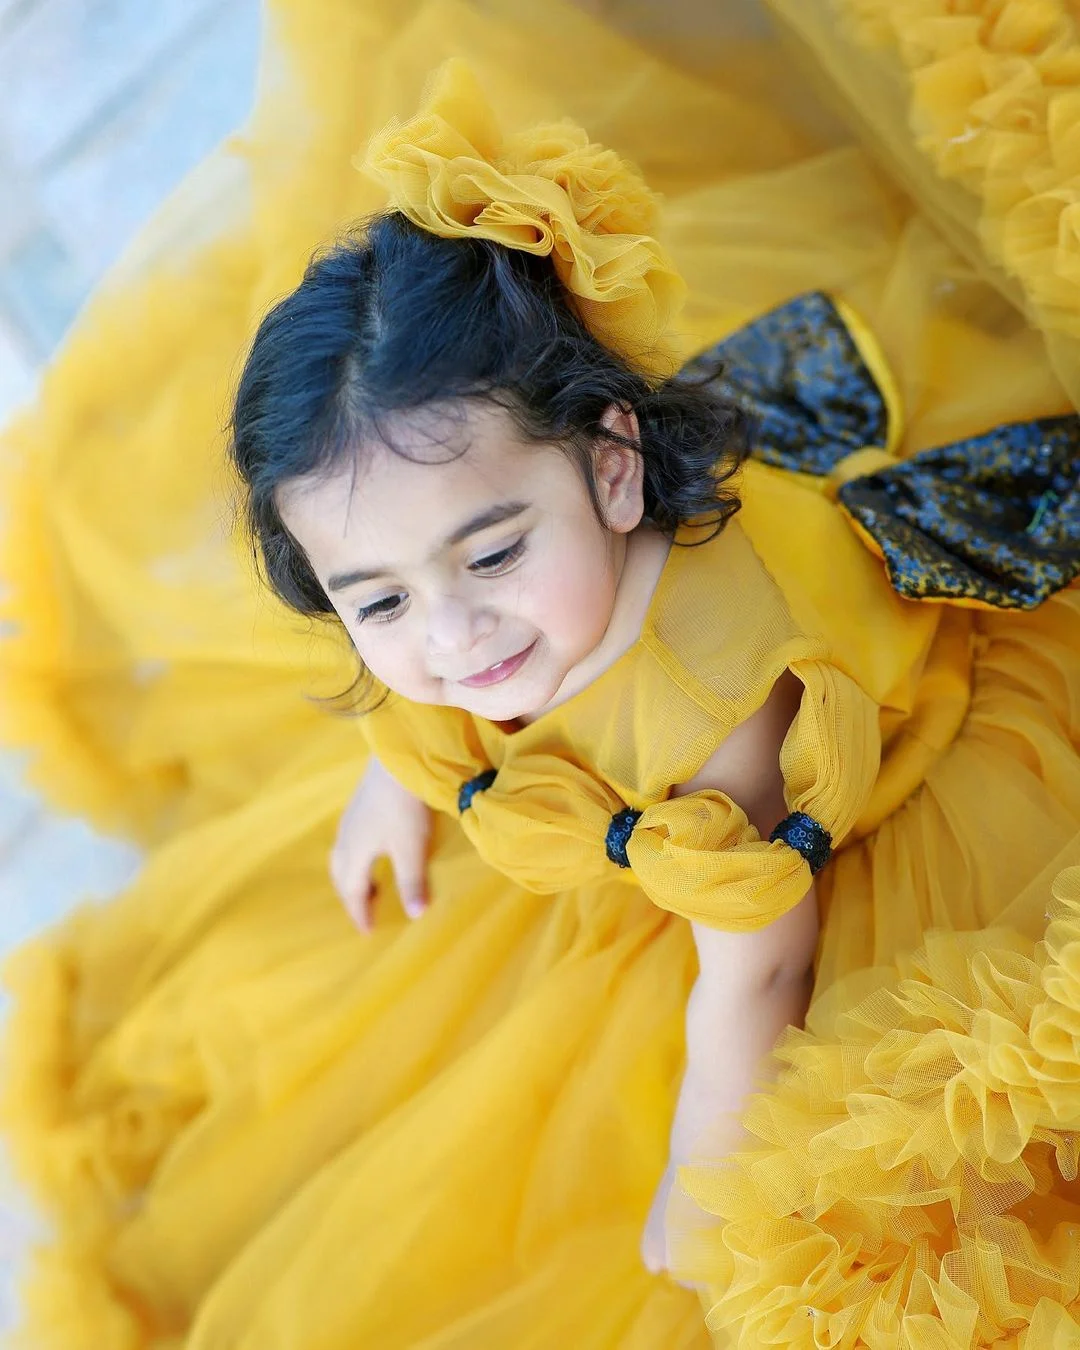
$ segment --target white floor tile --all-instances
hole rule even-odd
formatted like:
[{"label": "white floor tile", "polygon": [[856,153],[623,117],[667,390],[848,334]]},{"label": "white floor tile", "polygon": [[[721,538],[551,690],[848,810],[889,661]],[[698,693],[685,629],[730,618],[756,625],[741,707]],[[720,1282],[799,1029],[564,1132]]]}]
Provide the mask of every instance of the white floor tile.
[{"label": "white floor tile", "polygon": [[45,220],[86,272],[95,277],[114,263],[128,238],[146,222],[177,182],[248,116],[252,100],[258,39],[258,8],[254,0],[236,0],[221,9],[190,43],[184,45],[147,90],[109,119],[77,153],[42,177],[40,199]]},{"label": "white floor tile", "polygon": [[200,21],[212,0],[91,0],[38,0],[4,34],[0,49],[0,78],[4,121],[10,150],[21,165],[39,166],[89,130],[134,83],[149,76],[156,61]]}]

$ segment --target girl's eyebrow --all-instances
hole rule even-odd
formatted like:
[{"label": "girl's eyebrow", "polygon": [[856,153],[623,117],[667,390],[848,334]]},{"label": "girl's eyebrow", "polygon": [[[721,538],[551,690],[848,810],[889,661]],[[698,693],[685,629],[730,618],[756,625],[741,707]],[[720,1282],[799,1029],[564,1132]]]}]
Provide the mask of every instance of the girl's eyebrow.
[{"label": "girl's eyebrow", "polygon": [[[530,508],[528,503],[515,500],[496,504],[482,510],[453,530],[429,556],[429,560],[440,553],[459,544],[472,535],[518,516]],[[327,582],[327,590],[337,592],[365,581],[370,581],[389,574],[389,569],[383,568],[353,570],[332,575]]]}]

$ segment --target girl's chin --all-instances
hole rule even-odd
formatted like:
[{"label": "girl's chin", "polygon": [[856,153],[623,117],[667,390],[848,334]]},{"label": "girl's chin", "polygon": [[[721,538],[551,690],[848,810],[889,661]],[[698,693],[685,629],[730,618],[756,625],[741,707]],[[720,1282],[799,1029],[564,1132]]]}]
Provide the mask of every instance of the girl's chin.
[{"label": "girl's chin", "polygon": [[538,718],[555,697],[559,686],[548,687],[549,681],[542,682],[534,679],[515,688],[509,686],[517,684],[516,680],[507,681],[505,690],[498,688],[457,691],[469,697],[460,699],[460,704],[464,709],[492,721],[502,723],[513,723]]}]

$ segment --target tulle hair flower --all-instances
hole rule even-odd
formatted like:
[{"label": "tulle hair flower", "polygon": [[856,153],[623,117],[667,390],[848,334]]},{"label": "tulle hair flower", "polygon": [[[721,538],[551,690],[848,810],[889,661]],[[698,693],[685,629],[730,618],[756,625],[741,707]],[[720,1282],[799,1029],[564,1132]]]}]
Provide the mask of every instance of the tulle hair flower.
[{"label": "tulle hair flower", "polygon": [[556,273],[592,334],[638,369],[656,376],[671,376],[677,363],[667,342],[668,329],[681,304],[686,287],[655,236],[659,203],[636,169],[612,151],[590,141],[583,130],[568,120],[503,137],[491,108],[467,65],[454,59],[440,69],[421,110],[406,122],[393,121],[372,141],[360,166],[388,191],[390,205],[420,227],[442,237],[485,239],[552,259]]}]

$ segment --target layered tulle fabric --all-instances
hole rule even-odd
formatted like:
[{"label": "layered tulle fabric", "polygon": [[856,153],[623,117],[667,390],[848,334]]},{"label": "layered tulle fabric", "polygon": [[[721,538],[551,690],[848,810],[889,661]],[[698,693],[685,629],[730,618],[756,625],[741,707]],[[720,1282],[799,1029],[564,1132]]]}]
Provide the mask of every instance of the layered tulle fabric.
[{"label": "layered tulle fabric", "polygon": [[1075,7],[1062,0],[975,0],[960,5],[944,0],[769,0],[769,8],[804,42],[852,120],[879,147],[952,242],[1017,303],[1044,332],[1054,368],[1075,402],[1080,398],[1080,253],[1075,186],[1080,154],[1076,125],[1080,102],[1080,38]]},{"label": "layered tulle fabric", "polygon": [[[805,1031],[788,1032],[778,1048],[778,1085],[755,1099],[746,1115],[747,1143],[737,1155],[711,1156],[707,1136],[681,1180],[709,1218],[686,1207],[672,1215],[677,1267],[698,1282],[718,1344],[870,1347],[1071,1345],[1080,1327],[1080,1209],[1076,1186],[1080,1115],[1076,978],[1080,933],[1075,804],[1079,781],[1080,688],[1072,652],[1080,638],[1080,608],[1072,591],[1039,610],[1037,623],[977,615],[969,706],[961,731],[927,768],[924,783],[868,837],[844,850],[818,880],[825,914],[817,988]],[[868,918],[859,896],[904,897],[904,906]],[[1012,843],[1022,829],[1040,833],[1041,849],[1022,861]]]},{"label": "layered tulle fabric", "polygon": [[963,935],[935,934],[917,953],[902,956],[887,977],[863,972],[864,998],[849,1001],[854,982],[841,984],[819,998],[805,1032],[789,1032],[776,1052],[784,1067],[778,1089],[753,1104],[745,1119],[758,1144],[719,1169],[687,1168],[683,1184],[724,1226],[685,1245],[680,1259],[709,1282],[709,1325],[734,1331],[737,1345],[926,1346],[1065,1347],[1080,1341],[1080,1195],[1077,1191],[1080,1107],[1080,868],[1060,874],[1044,940],[1038,943],[998,928]]},{"label": "layered tulle fabric", "polygon": [[[93,301],[50,373],[42,402],[4,441],[9,636],[0,649],[5,736],[34,750],[33,774],[53,800],[145,841],[148,863],[131,891],[106,905],[90,904],[8,963],[15,1008],[6,1048],[3,1122],[18,1168],[55,1227],[31,1271],[22,1344],[37,1350],[580,1350],[701,1350],[711,1342],[913,1346],[1069,1345],[1077,1279],[1066,1248],[1074,1195],[1075,917],[1069,873],[1044,939],[1053,878],[1077,861],[1080,809],[1077,595],[1068,591],[1026,616],[904,603],[818,484],[764,465],[746,470],[741,528],[669,565],[650,640],[614,674],[513,738],[522,757],[543,752],[601,779],[619,802],[651,810],[790,667],[809,692],[784,771],[795,801],[832,813],[843,846],[816,879],[824,923],[809,1030],[787,1041],[782,1082],[753,1107],[748,1155],[691,1183],[719,1223],[711,1236],[688,1224],[679,1269],[705,1286],[705,1298],[643,1270],[638,1238],[666,1157],[695,961],[687,922],[654,903],[626,868],[592,869],[601,840],[547,841],[556,889],[501,874],[525,865],[544,883],[544,851],[519,858],[480,822],[501,809],[497,792],[456,816],[457,784],[508,753],[497,726],[420,764],[447,773],[431,857],[431,911],[406,924],[383,869],[376,934],[359,939],[333,896],[325,864],[339,814],[363,767],[368,737],[312,700],[350,683],[344,643],[292,619],[261,592],[231,525],[219,434],[239,354],[266,305],[296,282],[311,248],[383,200],[352,164],[374,134],[415,110],[429,75],[451,55],[467,59],[504,130],[571,117],[665,195],[662,238],[689,286],[674,342],[686,357],[794,294],[819,288],[851,306],[882,343],[907,420],[899,455],[1068,406],[1036,332],[985,278],[996,268],[967,246],[958,254],[872,159],[839,136],[760,25],[668,7],[647,49],[633,39],[645,10],[616,6],[605,24],[563,4],[285,0],[270,9],[261,103],[249,128],[162,218],[197,223],[166,257],[146,247]],[[754,561],[752,593],[725,549]],[[857,52],[862,32],[844,20],[835,31]]]},{"label": "layered tulle fabric", "polygon": [[39,1262],[28,1290],[28,1347],[119,1347],[502,1346],[515,1344],[700,1348],[708,1343],[696,1298],[644,1273],[637,1249],[678,1066],[682,1008],[692,977],[692,951],[675,922],[621,887],[532,898],[485,870],[455,831],[436,836],[431,924],[404,925],[387,886],[376,937],[363,944],[325,891],[325,857],[353,764],[307,774],[292,794],[271,790],[159,851],[135,887],[103,915],[91,911],[18,959],[7,976],[20,1005],[7,1066],[6,1137],[60,1222],[60,1237]]},{"label": "layered tulle fabric", "polygon": [[390,126],[372,141],[363,166],[386,191],[388,203],[418,225],[445,238],[482,238],[551,258],[558,277],[576,301],[591,329],[609,346],[634,362],[663,376],[672,374],[676,364],[666,345],[686,288],[654,236],[658,225],[657,201],[638,174],[612,151],[589,141],[584,130],[568,122],[544,125],[504,139],[472,73],[461,62],[450,62],[439,72],[428,105],[404,124]]}]

